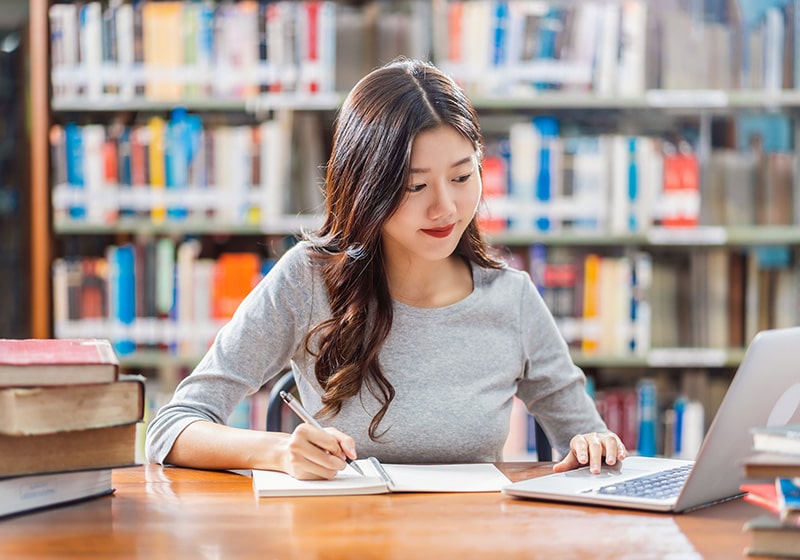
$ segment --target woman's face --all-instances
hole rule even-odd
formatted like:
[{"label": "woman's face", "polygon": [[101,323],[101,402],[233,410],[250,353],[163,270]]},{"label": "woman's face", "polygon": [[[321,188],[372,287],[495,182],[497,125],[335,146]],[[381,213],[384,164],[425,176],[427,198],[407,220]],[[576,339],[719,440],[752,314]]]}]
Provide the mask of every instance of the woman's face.
[{"label": "woman's face", "polygon": [[396,259],[433,261],[445,259],[453,253],[462,235],[474,216],[481,198],[482,186],[478,164],[478,154],[473,144],[448,125],[418,133],[412,145],[409,177],[404,198],[395,212],[385,223],[382,230],[384,254],[387,259]]}]

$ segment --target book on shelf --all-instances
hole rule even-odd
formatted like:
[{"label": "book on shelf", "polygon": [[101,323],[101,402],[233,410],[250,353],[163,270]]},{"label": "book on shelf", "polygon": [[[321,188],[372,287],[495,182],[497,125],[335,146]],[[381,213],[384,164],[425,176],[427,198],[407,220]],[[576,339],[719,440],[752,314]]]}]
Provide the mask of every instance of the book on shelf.
[{"label": "book on shelf", "polygon": [[79,501],[107,495],[113,493],[111,474],[111,468],[97,469],[0,478],[0,518],[56,506],[60,506]]},{"label": "book on shelf", "polygon": [[743,530],[751,536],[750,544],[745,551],[748,555],[769,556],[777,556],[795,558],[800,558],[800,526],[782,523],[774,516],[764,514],[746,522]]},{"label": "book on shelf", "polygon": [[300,92],[308,94],[332,91],[335,67],[337,16],[335,3],[318,1],[265,3],[252,0],[220,3],[182,1],[136,2],[128,4],[93,1],[66,8],[57,3],[48,11],[51,28],[53,90],[55,99],[132,100],[176,101],[214,96],[219,99],[247,99],[263,92]]},{"label": "book on shelf", "polygon": [[110,341],[103,339],[0,339],[0,387],[53,385],[110,382],[118,378],[119,362]]},{"label": "book on shelf", "polygon": [[275,471],[253,470],[253,488],[258,497],[382,494],[396,492],[497,492],[511,481],[491,463],[417,465],[385,464],[372,457],[355,461],[366,475],[358,475],[353,469],[347,468],[341,471],[331,480],[298,480],[288,474]]},{"label": "book on shelf", "polygon": [[118,382],[32,387],[18,387],[0,388],[0,435],[22,436],[88,429],[139,422],[144,416],[144,377],[132,375],[121,375]]},{"label": "book on shelf", "polygon": [[751,429],[753,441],[753,450],[760,452],[785,453],[800,456],[800,424],[786,424],[786,425],[766,427],[759,427]]},{"label": "book on shelf", "polygon": [[742,461],[743,472],[745,477],[755,479],[759,478],[796,477],[800,477],[800,455],[792,455],[780,453],[776,453],[759,452],[751,455]]},{"label": "book on shelf", "polygon": [[618,2],[505,2],[433,1],[358,2],[355,9],[346,2],[265,2],[243,1],[222,3],[185,1],[117,3],[85,2],[75,6],[54,3],[49,12],[54,99],[148,99],[163,101],[202,99],[213,94],[219,99],[247,99],[262,93],[300,93],[304,95],[348,90],[355,77],[399,54],[433,60],[451,74],[472,95],[527,95],[550,91],[591,92],[601,96],[635,98],[658,86],[666,90],[788,89],[799,80],[793,67],[797,45],[797,7],[791,2],[751,2],[760,15],[743,17],[725,1],[699,11],[682,2],[654,3],[641,0]]},{"label": "book on shelf", "polygon": [[0,434],[0,476],[12,476],[43,473],[128,466],[135,464],[136,438],[136,422],[120,425],[97,428],[31,435],[8,435]]}]

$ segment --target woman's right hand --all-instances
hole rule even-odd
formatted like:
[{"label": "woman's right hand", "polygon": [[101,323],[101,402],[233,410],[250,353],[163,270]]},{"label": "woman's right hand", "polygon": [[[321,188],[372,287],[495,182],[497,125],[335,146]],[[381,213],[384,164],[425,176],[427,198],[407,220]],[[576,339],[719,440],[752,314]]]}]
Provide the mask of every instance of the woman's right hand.
[{"label": "woman's right hand", "polygon": [[296,428],[287,441],[284,453],[284,471],[295,478],[303,480],[324,479],[332,479],[337,472],[347,467],[346,458],[356,459],[355,442],[351,437],[334,428],[326,428],[322,430],[306,423],[302,423]]}]

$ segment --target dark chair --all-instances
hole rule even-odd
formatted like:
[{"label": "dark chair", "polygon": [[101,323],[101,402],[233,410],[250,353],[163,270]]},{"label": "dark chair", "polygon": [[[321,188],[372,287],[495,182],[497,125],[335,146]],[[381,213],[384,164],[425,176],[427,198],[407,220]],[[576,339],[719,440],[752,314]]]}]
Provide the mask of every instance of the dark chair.
[{"label": "dark chair", "polygon": [[[283,408],[284,404],[280,396],[281,391],[290,392],[296,388],[296,383],[292,372],[288,371],[274,384],[269,396],[266,417],[266,430],[276,432],[285,431],[283,425]],[[552,453],[551,446],[548,439],[540,425],[534,421],[537,454],[540,461],[552,461]]]},{"label": "dark chair", "polygon": [[538,461],[552,461],[552,447],[544,431],[539,423],[534,420],[535,438]]},{"label": "dark chair", "polygon": [[285,431],[283,427],[283,409],[284,403],[280,396],[281,391],[290,392],[296,388],[296,383],[292,372],[288,371],[273,385],[269,396],[266,415],[266,430],[276,432]]}]

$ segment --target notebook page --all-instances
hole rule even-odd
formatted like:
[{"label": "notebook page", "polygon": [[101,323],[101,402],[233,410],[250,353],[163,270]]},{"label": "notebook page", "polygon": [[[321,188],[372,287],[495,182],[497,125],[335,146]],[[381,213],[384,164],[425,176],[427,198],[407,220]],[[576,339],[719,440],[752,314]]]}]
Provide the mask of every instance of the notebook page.
[{"label": "notebook page", "polygon": [[421,465],[381,464],[392,482],[390,487],[393,492],[499,492],[503,486],[510,484],[510,480],[498,470],[496,466],[490,463],[478,463],[474,464],[445,464]]},{"label": "notebook page", "polygon": [[366,460],[358,462],[367,476],[362,476],[349,467],[342,470],[331,480],[299,480],[283,472],[252,469],[253,488],[256,494],[261,497],[295,496],[350,495],[388,493],[386,485]]}]

